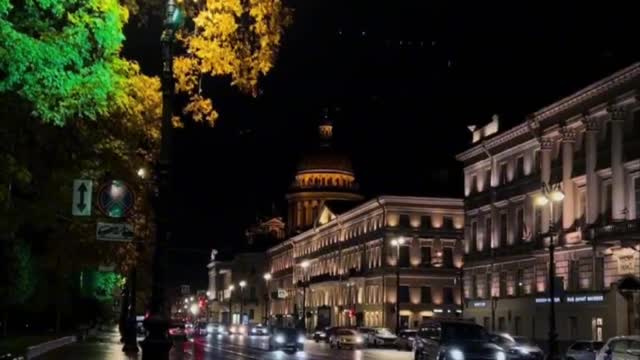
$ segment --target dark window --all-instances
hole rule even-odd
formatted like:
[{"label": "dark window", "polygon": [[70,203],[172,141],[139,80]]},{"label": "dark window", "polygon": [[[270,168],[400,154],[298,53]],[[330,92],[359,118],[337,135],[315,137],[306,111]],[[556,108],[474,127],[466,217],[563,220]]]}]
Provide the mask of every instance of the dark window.
[{"label": "dark window", "polygon": [[431,247],[429,246],[422,246],[421,249],[421,256],[422,264],[426,266],[430,266],[431,264],[431,255],[432,257],[431,251]]},{"label": "dark window", "polygon": [[486,275],[485,286],[485,297],[487,298],[491,298],[492,296],[491,290],[492,282],[492,275],[491,273],[487,273]]},{"label": "dark window", "polygon": [[477,191],[478,190],[477,183],[477,179],[475,175],[474,174],[471,178],[470,189],[471,193],[473,193]]},{"label": "dark window", "polygon": [[507,165],[508,164],[504,163],[500,165],[500,177],[501,181],[500,182],[501,184],[505,184],[508,182],[507,173]]},{"label": "dark window", "polygon": [[516,160],[516,177],[520,177],[524,175],[524,167],[523,163],[524,159],[523,157],[518,157]]},{"label": "dark window", "polygon": [[254,314],[254,309],[250,309],[249,312],[249,320],[253,320],[254,318],[255,312]]},{"label": "dark window", "polygon": [[409,328],[409,316],[400,316],[400,327],[403,329]]},{"label": "dark window", "polygon": [[399,299],[400,303],[408,303],[410,300],[410,294],[409,287],[407,286],[400,286],[399,289]]},{"label": "dark window", "polygon": [[443,219],[443,228],[446,229],[452,229],[454,228],[453,219],[452,217],[448,216],[444,216]]},{"label": "dark window", "polygon": [[484,238],[485,249],[490,249],[492,244],[491,245],[492,235],[492,220],[490,217],[485,220],[485,240]]},{"label": "dark window", "polygon": [[498,322],[498,330],[503,332],[506,331],[506,322],[504,317],[499,317]]},{"label": "dark window", "polygon": [[500,216],[500,235],[499,240],[500,246],[505,246],[507,243],[507,214],[505,213],[501,213]]},{"label": "dark window", "polygon": [[524,212],[522,208],[518,208],[517,210],[516,208],[516,221],[515,232],[514,241],[517,245],[522,240],[524,232]]},{"label": "dark window", "polygon": [[472,275],[471,277],[472,281],[471,290],[471,295],[470,293],[471,298],[477,298],[478,296],[477,285],[478,287],[477,280],[477,275]]},{"label": "dark window", "polygon": [[402,227],[410,227],[410,220],[409,215],[405,214],[401,214],[399,218],[399,225]]},{"label": "dark window", "polygon": [[256,299],[256,288],[254,287],[250,287],[250,295],[249,293],[250,299]]},{"label": "dark window", "polygon": [[580,286],[579,285],[579,261],[577,260],[571,260],[569,263],[569,289],[574,291],[579,290]]},{"label": "dark window", "polygon": [[523,272],[525,271],[522,269],[518,269],[516,275],[516,295],[521,297],[524,293]]},{"label": "dark window", "polygon": [[578,328],[578,318],[574,316],[569,316],[568,320],[569,324],[568,323],[569,331],[569,339],[573,339],[577,338]]},{"label": "dark window", "polygon": [[536,235],[542,232],[542,211],[541,207],[536,206],[534,212],[535,212],[534,217],[535,215],[534,223],[535,221],[535,233]]},{"label": "dark window", "polygon": [[431,288],[429,287],[421,287],[421,303],[426,304],[430,304],[432,301]]},{"label": "dark window", "polygon": [[640,138],[640,111],[635,111],[633,114],[633,136],[637,139],[639,136]]},{"label": "dark window", "polygon": [[443,266],[449,268],[453,267],[454,266],[453,259],[453,248],[449,247],[445,247],[444,249],[443,247]]},{"label": "dark window", "polygon": [[596,281],[595,288],[598,289],[603,289],[604,287],[604,257],[596,257]]},{"label": "dark window", "polygon": [[400,246],[399,251],[400,255],[399,264],[400,267],[409,267],[410,265],[409,258],[410,260],[409,251],[409,246]]},{"label": "dark window", "polygon": [[536,173],[540,172],[541,168],[541,156],[540,151],[535,151],[533,154],[533,172],[537,172]]},{"label": "dark window", "polygon": [[443,290],[443,300],[444,304],[452,304],[454,303],[453,288],[449,287],[444,287]]},{"label": "dark window", "polygon": [[472,242],[471,249],[476,249],[478,248],[477,237],[477,222],[473,221],[471,227],[471,236]]},{"label": "dark window", "polygon": [[491,170],[490,168],[486,170],[485,181],[485,189],[490,189],[491,187]]},{"label": "dark window", "polygon": [[519,316],[515,316],[514,327],[515,335],[521,335],[522,330],[521,327],[521,317]]},{"label": "dark window", "polygon": [[499,293],[501,297],[505,297],[507,294],[507,273],[505,272],[500,272],[499,277]]},{"label": "dark window", "polygon": [[430,229],[432,226],[432,224],[431,217],[427,215],[421,217],[421,227],[426,229]]}]

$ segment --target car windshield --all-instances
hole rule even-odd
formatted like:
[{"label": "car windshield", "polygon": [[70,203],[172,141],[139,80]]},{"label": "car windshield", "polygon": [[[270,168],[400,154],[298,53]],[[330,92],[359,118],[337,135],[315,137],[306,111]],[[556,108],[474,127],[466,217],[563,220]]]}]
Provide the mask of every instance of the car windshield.
[{"label": "car windshield", "polygon": [[389,329],[385,328],[375,329],[377,335],[386,336],[388,336],[393,335]]},{"label": "car windshield", "polygon": [[593,342],[593,348],[596,350],[600,350],[604,345],[604,343],[602,342]]},{"label": "car windshield", "polygon": [[442,340],[445,342],[472,341],[488,341],[488,336],[484,328],[478,325],[472,324],[443,324],[442,329]]},{"label": "car windshield", "polygon": [[354,335],[354,332],[350,330],[346,329],[342,329],[344,330],[340,330],[336,333],[339,335],[344,335],[349,336]]}]

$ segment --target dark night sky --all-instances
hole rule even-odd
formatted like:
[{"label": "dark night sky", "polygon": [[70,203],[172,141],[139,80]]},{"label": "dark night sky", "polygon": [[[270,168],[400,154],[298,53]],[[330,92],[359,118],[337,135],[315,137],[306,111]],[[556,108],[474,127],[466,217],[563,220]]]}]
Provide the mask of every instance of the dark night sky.
[{"label": "dark night sky", "polygon": [[[274,69],[261,84],[261,96],[250,99],[229,88],[227,79],[209,83],[208,92],[222,117],[214,129],[191,125],[176,134],[174,162],[175,169],[174,248],[171,264],[180,268],[173,280],[204,285],[209,250],[214,247],[222,250],[223,257],[234,252],[245,228],[260,214],[269,214],[273,202],[283,210],[284,196],[302,151],[315,142],[315,129],[324,107],[340,108],[332,112],[336,145],[351,156],[364,195],[393,194],[462,196],[462,169],[454,160],[455,154],[468,147],[470,137],[466,125],[487,123],[494,112],[500,115],[501,130],[523,121],[524,116],[639,59],[637,15],[624,3],[606,2],[606,7],[576,3],[514,1],[490,4],[479,1],[429,1],[294,0],[287,2],[294,10],[294,23],[286,31],[282,48]],[[150,29],[128,26],[125,56],[139,60],[145,72],[157,75],[159,68],[159,41],[149,41],[150,34],[159,35],[159,27],[152,20]]]}]

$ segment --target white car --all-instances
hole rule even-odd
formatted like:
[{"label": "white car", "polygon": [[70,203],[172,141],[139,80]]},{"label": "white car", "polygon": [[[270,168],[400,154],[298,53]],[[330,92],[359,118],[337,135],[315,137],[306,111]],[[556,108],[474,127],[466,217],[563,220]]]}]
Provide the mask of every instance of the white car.
[{"label": "white car", "polygon": [[640,336],[620,336],[609,339],[605,345],[601,348],[596,357],[596,360],[636,360],[640,359]]},{"label": "white car", "polygon": [[340,349],[345,348],[350,348],[354,349],[363,347],[364,343],[364,339],[362,335],[358,332],[356,330],[343,328],[345,329],[338,329],[330,336],[329,343],[331,348],[336,348]]}]

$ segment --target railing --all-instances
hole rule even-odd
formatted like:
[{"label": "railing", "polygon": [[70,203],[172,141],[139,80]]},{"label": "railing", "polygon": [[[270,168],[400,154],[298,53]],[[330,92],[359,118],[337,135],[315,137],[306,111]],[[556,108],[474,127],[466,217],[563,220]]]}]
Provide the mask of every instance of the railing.
[{"label": "railing", "polygon": [[640,219],[633,219],[624,221],[614,222],[599,226],[593,226],[583,231],[583,238],[599,241],[616,240],[640,240]]}]

